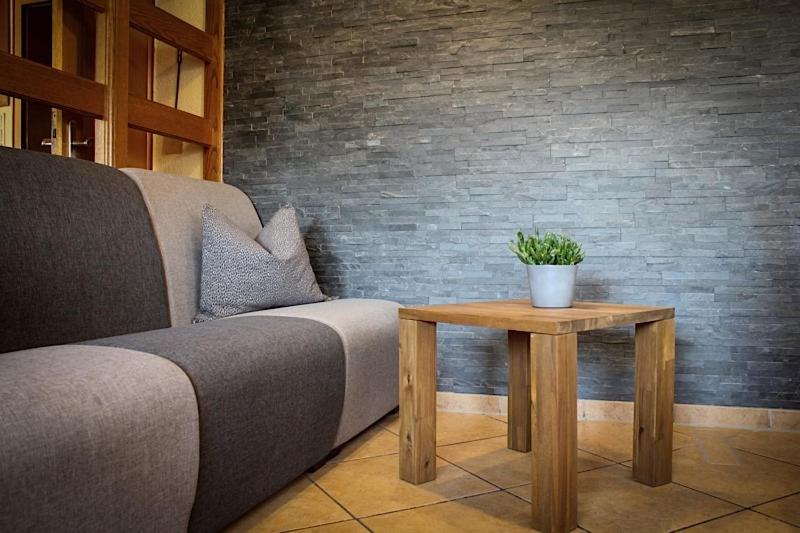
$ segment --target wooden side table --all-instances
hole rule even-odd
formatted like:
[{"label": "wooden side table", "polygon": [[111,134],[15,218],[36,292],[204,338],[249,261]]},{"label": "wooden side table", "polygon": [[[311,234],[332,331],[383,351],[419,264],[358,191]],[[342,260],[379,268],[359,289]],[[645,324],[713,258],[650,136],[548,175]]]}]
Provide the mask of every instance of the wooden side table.
[{"label": "wooden side table", "polygon": [[544,532],[567,532],[577,527],[577,332],[635,324],[636,369],[635,387],[633,479],[652,487],[671,482],[674,379],[675,326],[673,308],[581,302],[568,309],[534,309],[526,299],[426,306],[400,309],[400,478],[414,484],[426,483],[436,478],[436,324],[440,322],[508,330],[509,358],[508,447],[523,452],[532,451],[532,522],[534,527]]}]

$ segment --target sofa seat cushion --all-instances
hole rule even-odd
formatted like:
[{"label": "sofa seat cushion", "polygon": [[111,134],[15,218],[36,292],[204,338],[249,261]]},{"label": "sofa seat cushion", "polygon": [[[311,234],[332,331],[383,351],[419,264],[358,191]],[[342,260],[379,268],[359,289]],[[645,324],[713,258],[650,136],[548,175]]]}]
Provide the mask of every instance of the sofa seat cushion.
[{"label": "sofa seat cushion", "polygon": [[252,312],[227,319],[236,320],[244,317],[263,316],[275,316],[298,317],[315,320],[333,328],[340,336],[344,346],[346,363],[346,382],[344,404],[335,444],[340,445],[365,429],[398,405],[398,310],[401,306],[395,302],[373,299],[341,299],[318,303]]},{"label": "sofa seat cushion", "polygon": [[193,387],[184,372],[164,358],[125,349],[76,345],[65,345],[0,354],[0,531],[19,532],[186,531],[194,499],[198,472],[198,414]]},{"label": "sofa seat cushion", "polygon": [[224,320],[91,341],[90,344],[125,348],[158,355],[173,362],[186,373],[194,386],[199,412],[200,465],[196,499],[190,520],[190,531],[218,531],[278,490],[327,455],[334,445],[345,389],[345,364],[342,343],[335,330],[319,322],[300,318],[262,316]]}]

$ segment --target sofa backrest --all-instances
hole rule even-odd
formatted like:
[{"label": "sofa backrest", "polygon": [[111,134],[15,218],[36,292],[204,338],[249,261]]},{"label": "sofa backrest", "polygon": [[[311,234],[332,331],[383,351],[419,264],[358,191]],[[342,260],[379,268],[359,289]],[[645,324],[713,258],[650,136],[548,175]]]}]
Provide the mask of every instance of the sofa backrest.
[{"label": "sofa backrest", "polygon": [[161,256],[147,207],[137,185],[119,170],[97,164],[22,150],[0,148],[0,342],[0,353],[35,347],[73,342],[166,327],[170,325],[168,299]]},{"label": "sofa backrest", "polygon": [[199,296],[202,235],[202,213],[204,205],[208,203],[224,214],[254,239],[261,230],[262,225],[251,200],[240,190],[229,185],[204,181],[139,169],[122,169],[139,187],[150,212],[164,266],[172,326],[189,324],[199,310]]}]

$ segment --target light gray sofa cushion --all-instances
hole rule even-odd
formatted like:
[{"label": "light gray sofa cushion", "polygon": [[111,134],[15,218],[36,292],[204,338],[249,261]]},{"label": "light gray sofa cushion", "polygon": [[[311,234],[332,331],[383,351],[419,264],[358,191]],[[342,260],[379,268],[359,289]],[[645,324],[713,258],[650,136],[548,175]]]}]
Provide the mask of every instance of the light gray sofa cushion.
[{"label": "light gray sofa cushion", "polygon": [[200,322],[256,310],[320,302],[325,299],[317,284],[293,208],[282,208],[277,212],[254,240],[225,216],[210,205],[205,205],[201,224],[203,233],[200,295],[200,311],[194,321]]},{"label": "light gray sofa cushion", "polygon": [[186,531],[195,495],[199,461],[198,409],[192,385],[184,372],[165,358],[124,349],[92,346],[65,345],[0,354],[0,532],[101,532]]},{"label": "light gray sofa cushion", "polygon": [[320,322],[334,329],[341,337],[345,352],[346,370],[346,382],[344,404],[335,442],[336,446],[341,445],[375,422],[398,404],[398,310],[401,306],[395,302],[371,299],[342,299],[312,304],[273,309],[238,315],[227,320],[234,321],[244,317],[259,316],[281,316],[306,318]]},{"label": "light gray sofa cushion", "polygon": [[122,169],[138,186],[152,218],[152,223],[161,253],[169,301],[171,326],[189,325],[199,309],[201,247],[202,239],[202,212],[205,204],[210,203],[254,239],[262,229],[262,224],[251,201],[241,190],[229,185],[139,169]]}]

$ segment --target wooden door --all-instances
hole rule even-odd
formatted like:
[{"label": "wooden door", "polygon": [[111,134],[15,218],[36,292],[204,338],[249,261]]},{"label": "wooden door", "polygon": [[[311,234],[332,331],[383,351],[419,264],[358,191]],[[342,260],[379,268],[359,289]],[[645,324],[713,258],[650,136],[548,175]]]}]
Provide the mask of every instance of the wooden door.
[{"label": "wooden door", "polygon": [[[12,8],[14,21],[12,41],[14,54],[27,60],[90,80],[95,81],[97,13],[76,0],[13,0]],[[62,110],[40,101],[21,98],[14,102],[13,120],[14,138],[13,146],[20,148],[89,160],[95,160],[95,119],[77,111]]]},{"label": "wooden door", "polygon": [[[47,149],[56,154],[87,159],[118,167],[134,165],[145,167],[153,164],[148,153],[151,143],[149,135],[154,134],[197,145],[202,148],[202,178],[221,181],[222,145],[223,0],[193,0],[205,13],[205,29],[194,26],[156,5],[153,0],[0,0],[0,144],[23,148]],[[202,108],[192,112],[154,101],[151,80],[146,79],[152,71],[153,38],[199,59],[202,65],[204,95]],[[37,32],[40,38],[36,43],[42,54],[38,60],[22,53],[22,6],[35,3],[39,14]],[[22,123],[21,105],[49,112],[49,119],[43,115],[33,120],[28,112],[25,140],[21,139]],[[10,106],[13,125],[11,136],[6,125]],[[26,24],[35,18],[26,16]]]},{"label": "wooden door", "polygon": [[[52,27],[51,6],[49,1],[33,0],[18,0],[15,6],[16,31],[15,36],[15,47],[20,56],[40,64],[50,66],[52,61],[51,31]],[[43,103],[21,100],[16,105],[16,121],[18,125],[20,144],[22,148],[35,151],[51,152],[50,142],[52,122],[51,108]]]},{"label": "wooden door", "polygon": [[[76,0],[51,0],[52,34],[52,67],[91,80],[96,80],[96,39],[97,13]],[[54,135],[51,153],[87,160],[95,160],[95,119],[73,111],[63,111],[53,107],[52,114]]]}]

